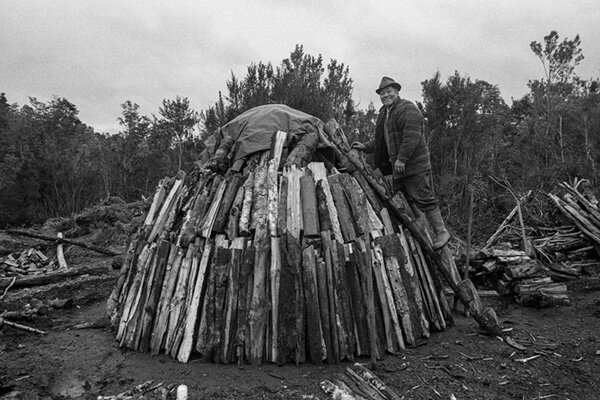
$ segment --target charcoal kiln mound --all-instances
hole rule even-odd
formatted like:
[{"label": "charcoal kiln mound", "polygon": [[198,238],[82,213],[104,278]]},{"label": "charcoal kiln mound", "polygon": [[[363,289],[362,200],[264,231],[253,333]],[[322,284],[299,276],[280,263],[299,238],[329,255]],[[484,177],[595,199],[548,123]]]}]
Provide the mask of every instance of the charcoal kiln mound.
[{"label": "charcoal kiln mound", "polygon": [[452,321],[440,276],[413,234],[391,214],[381,196],[373,190],[365,178],[332,152],[326,125],[318,119],[282,105],[269,105],[250,110],[220,129],[216,147],[189,177],[183,172],[159,182],[143,226],[130,243],[122,270],[108,303],[108,311],[120,346],[155,354],[163,352],[185,363],[193,356],[220,363],[242,363],[335,362],[366,356],[376,359],[419,343],[433,332],[444,330]]}]

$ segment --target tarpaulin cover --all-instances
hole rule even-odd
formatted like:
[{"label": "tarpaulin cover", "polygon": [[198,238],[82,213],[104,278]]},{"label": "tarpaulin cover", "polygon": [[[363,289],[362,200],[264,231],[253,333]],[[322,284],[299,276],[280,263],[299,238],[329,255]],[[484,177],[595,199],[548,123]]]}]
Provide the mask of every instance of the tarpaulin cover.
[{"label": "tarpaulin cover", "polygon": [[319,146],[323,147],[329,145],[323,134],[323,123],[320,119],[282,104],[270,104],[255,107],[241,114],[220,128],[223,137],[231,137],[236,140],[233,150],[234,155],[232,161],[238,160],[258,151],[270,149],[273,136],[279,131],[288,132],[288,142],[291,134],[299,138],[306,133],[315,132],[319,135],[320,141]]}]

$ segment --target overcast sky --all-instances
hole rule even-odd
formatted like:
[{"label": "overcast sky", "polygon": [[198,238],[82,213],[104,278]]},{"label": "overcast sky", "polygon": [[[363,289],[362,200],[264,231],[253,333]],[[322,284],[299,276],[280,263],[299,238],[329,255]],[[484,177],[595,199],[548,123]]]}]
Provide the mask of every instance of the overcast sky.
[{"label": "overcast sky", "polygon": [[199,111],[215,103],[220,90],[226,93],[226,82],[232,72],[242,79],[249,64],[260,61],[276,66],[289,56],[296,44],[302,44],[306,53],[316,56],[321,53],[326,63],[332,58],[349,66],[354,83],[353,99],[364,109],[372,101],[378,107],[380,102],[374,91],[383,75],[389,75],[403,85],[401,96],[413,101],[421,101],[421,82],[439,71],[444,81],[455,72],[498,85],[507,103],[526,94],[528,80],[543,77],[542,65],[529,48],[530,41],[540,41],[553,29],[564,39],[580,35],[585,58],[576,72],[584,78],[600,76],[600,1],[487,1],[317,0],[240,0],[182,1],[0,0],[0,91],[5,93],[10,103],[27,104],[30,96],[46,102],[54,96],[65,97],[79,108],[81,120],[98,131],[117,132],[122,103],[129,100],[139,104],[143,115],[157,114],[163,99],[173,99],[178,95],[188,97],[193,108]]}]

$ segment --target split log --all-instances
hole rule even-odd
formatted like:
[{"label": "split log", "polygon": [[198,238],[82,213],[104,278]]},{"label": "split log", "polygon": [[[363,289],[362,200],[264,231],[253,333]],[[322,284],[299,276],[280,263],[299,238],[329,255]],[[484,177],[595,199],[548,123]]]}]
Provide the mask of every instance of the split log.
[{"label": "split log", "polygon": [[160,180],[155,191],[151,205],[144,222],[144,227],[151,227],[154,223],[157,212],[160,208],[168,190],[173,181],[171,178],[166,177]]},{"label": "split log", "polygon": [[243,202],[244,196],[244,184],[238,188],[238,189],[234,200],[230,210],[227,226],[225,232],[229,240],[233,240],[238,237],[239,232],[238,231],[239,221],[242,209]]},{"label": "split log", "polygon": [[256,168],[254,177],[253,188],[252,213],[250,227],[251,230],[257,229],[259,225],[265,225],[268,231],[268,198],[267,175],[268,170],[266,165],[260,165]]},{"label": "split log", "polygon": [[445,323],[440,305],[437,297],[436,290],[433,284],[426,262],[419,246],[415,243],[414,239],[410,233],[406,233],[407,241],[411,250],[416,270],[420,280],[425,308],[423,309],[428,310],[430,320],[437,331],[442,331],[445,327]]},{"label": "split log", "polygon": [[318,181],[315,187],[316,192],[318,217],[321,232],[331,231],[332,227],[330,214],[327,205],[326,195],[323,188],[323,181]]},{"label": "split log", "polygon": [[153,326],[151,341],[151,352],[153,355],[158,354],[163,347],[165,335],[167,334],[171,299],[175,291],[175,287],[179,270],[184,256],[184,250],[176,246],[171,248],[168,262],[160,298],[157,308],[157,312]]},{"label": "split log", "polygon": [[410,345],[415,345],[416,341],[411,318],[411,310],[408,297],[400,271],[406,260],[398,234],[393,234],[376,238],[375,242],[381,247],[386,269],[395,303],[398,316],[406,342]]},{"label": "split log", "polygon": [[298,239],[300,238],[300,234],[303,228],[302,223],[303,223],[300,193],[300,178],[304,175],[304,171],[294,166],[284,169],[284,175],[287,179],[288,187],[286,199],[287,202],[286,207],[286,228],[294,237]]},{"label": "split log", "polygon": [[322,339],[324,342],[325,352],[328,364],[331,364],[335,362],[333,349],[330,318],[329,311],[331,307],[328,297],[328,287],[330,283],[327,279],[325,262],[322,258],[318,258],[316,268],[316,278],[318,295],[318,299],[320,318],[320,322],[322,333]]},{"label": "split log", "polygon": [[362,261],[358,259],[359,255],[355,250],[350,256],[350,258],[346,264],[347,268],[346,270],[348,279],[348,284],[356,332],[357,352],[357,356],[369,355],[370,348],[369,335],[370,335],[367,317],[366,301],[363,292],[361,282],[361,276],[359,272],[359,263]]},{"label": "split log", "polygon": [[130,324],[134,316],[135,311],[141,295],[141,288],[145,283],[143,279],[149,268],[148,264],[151,264],[156,248],[156,243],[152,243],[152,245],[146,245],[140,254],[138,263],[139,267],[129,289],[126,299],[124,299],[124,306],[118,327],[116,338],[122,345],[125,339],[125,335]]},{"label": "split log", "polygon": [[177,354],[178,361],[183,362],[188,362],[191,355],[194,343],[194,337],[200,312],[202,295],[204,294],[204,288],[207,278],[208,264],[213,255],[214,239],[207,239],[200,259],[197,268],[196,278],[193,284],[193,290],[190,294],[191,299],[184,326],[183,338]]},{"label": "split log", "polygon": [[254,179],[255,173],[253,172],[249,174],[249,175],[244,185],[244,196],[239,221],[239,234],[242,236],[249,236],[250,232],[250,226],[252,206],[253,199],[254,183]]},{"label": "split log", "polygon": [[245,359],[244,354],[250,354],[244,350],[249,342],[249,330],[248,323],[249,307],[252,295],[253,269],[253,265],[256,255],[256,248],[249,242],[243,255],[242,264],[240,268],[238,299],[238,304],[237,329],[235,341],[236,345],[236,354],[239,366]]},{"label": "split log", "polygon": [[[323,163],[313,162],[307,166],[312,173],[317,186],[317,187],[321,186],[324,196],[329,216],[330,216],[329,221],[331,225],[331,228],[334,234],[334,238],[342,244],[344,240],[341,231],[337,209],[335,205],[327,177],[327,171]],[[322,230],[326,230],[323,227]]]},{"label": "split log", "polygon": [[205,210],[213,180],[201,177],[196,184],[196,193],[193,197],[193,201],[188,210],[184,221],[180,229],[180,233],[177,240],[178,245],[185,249],[192,243],[193,243],[198,233],[197,229],[200,224],[201,219]]},{"label": "split log", "polygon": [[185,172],[179,171],[175,178],[175,181],[167,197],[164,202],[149,234],[147,240],[150,243],[154,241],[157,236],[161,234],[166,226],[168,226],[168,218],[174,213],[176,205],[182,193],[185,176]]},{"label": "split log", "polygon": [[143,308],[143,319],[142,317],[139,345],[139,349],[143,351],[148,351],[150,341],[152,326],[155,316],[156,316],[157,306],[160,296],[160,292],[164,278],[171,246],[168,241],[163,240],[158,243],[157,260],[150,290],[148,298]]},{"label": "split log", "polygon": [[196,284],[200,259],[199,249],[201,248],[199,239],[194,245],[190,245],[188,249],[188,254],[191,258],[190,261],[189,272],[185,284],[186,288],[176,325],[174,326],[175,334],[173,338],[169,353],[175,360],[179,354],[186,330],[188,318],[194,297],[194,291],[196,288]]},{"label": "split log", "polygon": [[356,338],[354,332],[354,322],[352,316],[350,295],[348,287],[345,264],[346,258],[344,247],[340,242],[334,239],[329,247],[333,271],[333,277],[335,282],[334,299],[336,314],[337,329],[339,340],[339,353],[340,359],[354,360],[354,350],[356,346]]},{"label": "split log", "polygon": [[285,232],[287,228],[287,205],[288,185],[288,181],[287,176],[283,175],[280,179],[279,186],[279,196],[277,206],[278,209],[277,214],[277,219],[276,236],[281,237],[285,236]]},{"label": "split log", "polygon": [[280,242],[281,261],[282,261],[281,267],[277,313],[278,326],[277,339],[278,348],[276,353],[278,358],[277,361],[282,364],[289,361],[294,360],[298,363],[297,353],[299,346],[301,332],[297,330],[297,323],[296,316],[301,307],[298,303],[299,295],[301,288],[301,272],[300,268],[301,258],[300,242],[287,232]]},{"label": "split log", "polygon": [[271,149],[271,160],[269,160],[274,166],[276,171],[280,169],[281,160],[283,151],[286,144],[288,133],[281,131],[277,131],[273,138]]},{"label": "split log", "polygon": [[406,256],[406,262],[401,266],[400,271],[409,303],[410,313],[415,339],[417,340],[423,337],[430,337],[430,330],[429,322],[425,317],[423,298],[418,279],[417,269],[410,250],[406,235],[400,226],[398,235],[404,253]]},{"label": "split log", "polygon": [[361,236],[353,244],[353,250],[357,256],[359,270],[361,278],[361,283],[367,310],[367,323],[369,331],[369,354],[373,363],[382,356],[379,351],[377,344],[377,339],[376,332],[377,332],[375,316],[375,297],[373,279],[372,263],[370,257],[370,252]]},{"label": "split log", "polygon": [[317,364],[321,364],[324,356],[321,346],[322,341],[323,341],[319,307],[320,307],[318,293],[317,283],[315,251],[314,247],[310,245],[303,250],[302,261],[302,280],[304,289],[306,313],[307,339],[311,361]]},{"label": "split log", "polygon": [[205,238],[209,238],[213,230],[213,227],[217,217],[217,213],[222,203],[224,194],[228,184],[228,179],[217,179],[218,177],[214,180],[219,182],[219,184],[215,191],[209,196],[208,204],[210,204],[208,210],[203,216],[198,228],[198,233],[201,237]]},{"label": "split log", "polygon": [[372,251],[374,264],[373,267],[379,292],[383,294],[380,297],[382,305],[389,312],[391,324],[391,332],[390,339],[392,339],[392,347],[387,350],[391,352],[396,352],[398,347],[403,350],[405,349],[405,345],[397,309],[386,267],[382,248],[376,241],[372,243]]},{"label": "split log", "polygon": [[318,211],[316,193],[315,183],[311,175],[305,175],[300,178],[300,197],[302,210],[303,226],[303,231],[304,237],[313,238],[319,236],[320,229],[318,215]]},{"label": "split log", "polygon": [[339,221],[344,243],[347,243],[355,241],[357,237],[357,233],[354,224],[354,218],[352,214],[351,209],[345,194],[342,183],[340,179],[340,174],[328,176],[328,180],[329,184],[339,219]]},{"label": "split log", "polygon": [[214,282],[215,286],[214,297],[214,324],[209,325],[209,336],[210,338],[208,351],[205,351],[205,357],[218,363],[224,362],[223,357],[223,343],[226,314],[226,297],[228,289],[228,282],[230,274],[231,260],[232,254],[228,247],[228,244],[223,241],[216,240],[216,257],[213,265],[215,272],[215,278]]},{"label": "split log", "polygon": [[105,255],[114,256],[121,255],[121,253],[113,251],[112,250],[80,241],[66,238],[35,233],[23,230],[8,229],[0,232],[12,235],[17,235],[29,237],[59,243],[65,243],[85,248]]},{"label": "split log", "polygon": [[273,237],[278,236],[278,228],[277,230],[279,207],[279,193],[278,176],[276,160],[270,160],[268,166],[266,180],[265,184],[267,188],[267,216],[270,235]]},{"label": "split log", "polygon": [[267,270],[269,263],[271,249],[270,248],[270,238],[265,218],[257,225],[254,242],[256,249],[256,254],[254,264],[254,279],[252,291],[252,302],[250,308],[249,318],[250,338],[250,362],[254,365],[262,365],[265,348],[265,332],[270,308],[266,293],[267,287]]},{"label": "split log", "polygon": [[327,309],[328,314],[327,319],[329,323],[328,327],[329,331],[329,342],[331,345],[327,353],[329,362],[338,362],[340,358],[340,348],[338,330],[335,294],[335,280],[333,262],[331,252],[332,243],[330,233],[329,231],[323,231],[321,234],[324,264],[327,299],[328,308]]},{"label": "split log", "polygon": [[567,294],[567,286],[563,283],[532,282],[527,284],[519,284],[515,285],[516,299],[518,303],[524,306],[547,307],[567,305],[570,305],[570,300]]},{"label": "split log", "polygon": [[181,314],[183,314],[185,310],[183,308],[186,302],[186,297],[188,290],[189,277],[193,255],[197,250],[196,246],[193,244],[188,247],[187,252],[181,263],[174,292],[169,305],[170,310],[169,315],[168,330],[167,328],[165,343],[165,350],[167,354],[173,354],[173,349],[176,347],[175,338],[179,331],[178,326]]},{"label": "split log", "polygon": [[219,205],[218,211],[215,217],[212,230],[217,233],[225,233],[231,210],[237,195],[238,190],[243,183],[243,177],[238,174],[234,175],[228,180],[226,188]]},{"label": "split log", "polygon": [[280,284],[282,264],[281,253],[281,243],[280,245],[281,238],[277,237],[271,237],[271,250],[270,279],[271,311],[271,330],[270,335],[272,339],[271,344],[271,362],[275,362],[279,359],[278,354],[279,321],[279,308]]},{"label": "split log", "polygon": [[343,190],[346,199],[351,211],[351,214],[355,223],[356,233],[357,236],[361,236],[369,233],[369,219],[367,207],[367,201],[361,189],[348,174],[339,174],[333,177],[333,178],[338,180]]}]

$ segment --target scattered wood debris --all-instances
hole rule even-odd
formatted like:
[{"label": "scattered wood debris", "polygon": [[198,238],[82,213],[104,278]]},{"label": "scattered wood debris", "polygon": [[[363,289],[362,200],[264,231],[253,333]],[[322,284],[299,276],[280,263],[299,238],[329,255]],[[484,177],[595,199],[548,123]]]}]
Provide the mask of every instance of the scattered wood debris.
[{"label": "scattered wood debris", "polygon": [[474,275],[487,281],[502,297],[514,297],[516,302],[524,306],[545,307],[571,304],[567,292],[567,286],[561,282],[555,282],[549,274],[548,269],[540,260],[532,258],[524,251],[508,248],[492,247],[476,253],[473,257]]},{"label": "scattered wood debris", "polygon": [[399,396],[392,388],[387,385],[373,372],[360,363],[355,363],[352,368],[346,368],[345,376],[341,377],[334,382],[327,380],[321,382],[321,387],[323,391],[329,395],[332,399],[339,400],[399,400],[404,397]]},{"label": "scattered wood debris", "polygon": [[162,382],[155,384],[151,381],[147,381],[143,383],[116,395],[101,395],[97,396],[97,400],[175,400],[187,400],[187,395],[185,398],[178,394],[178,388],[176,385],[169,385],[167,386]]},{"label": "scattered wood debris", "polygon": [[34,248],[30,248],[18,253],[13,253],[1,258],[0,259],[0,277],[17,277],[30,275],[43,274],[58,268],[58,266],[56,262],[48,257],[42,252]]}]

